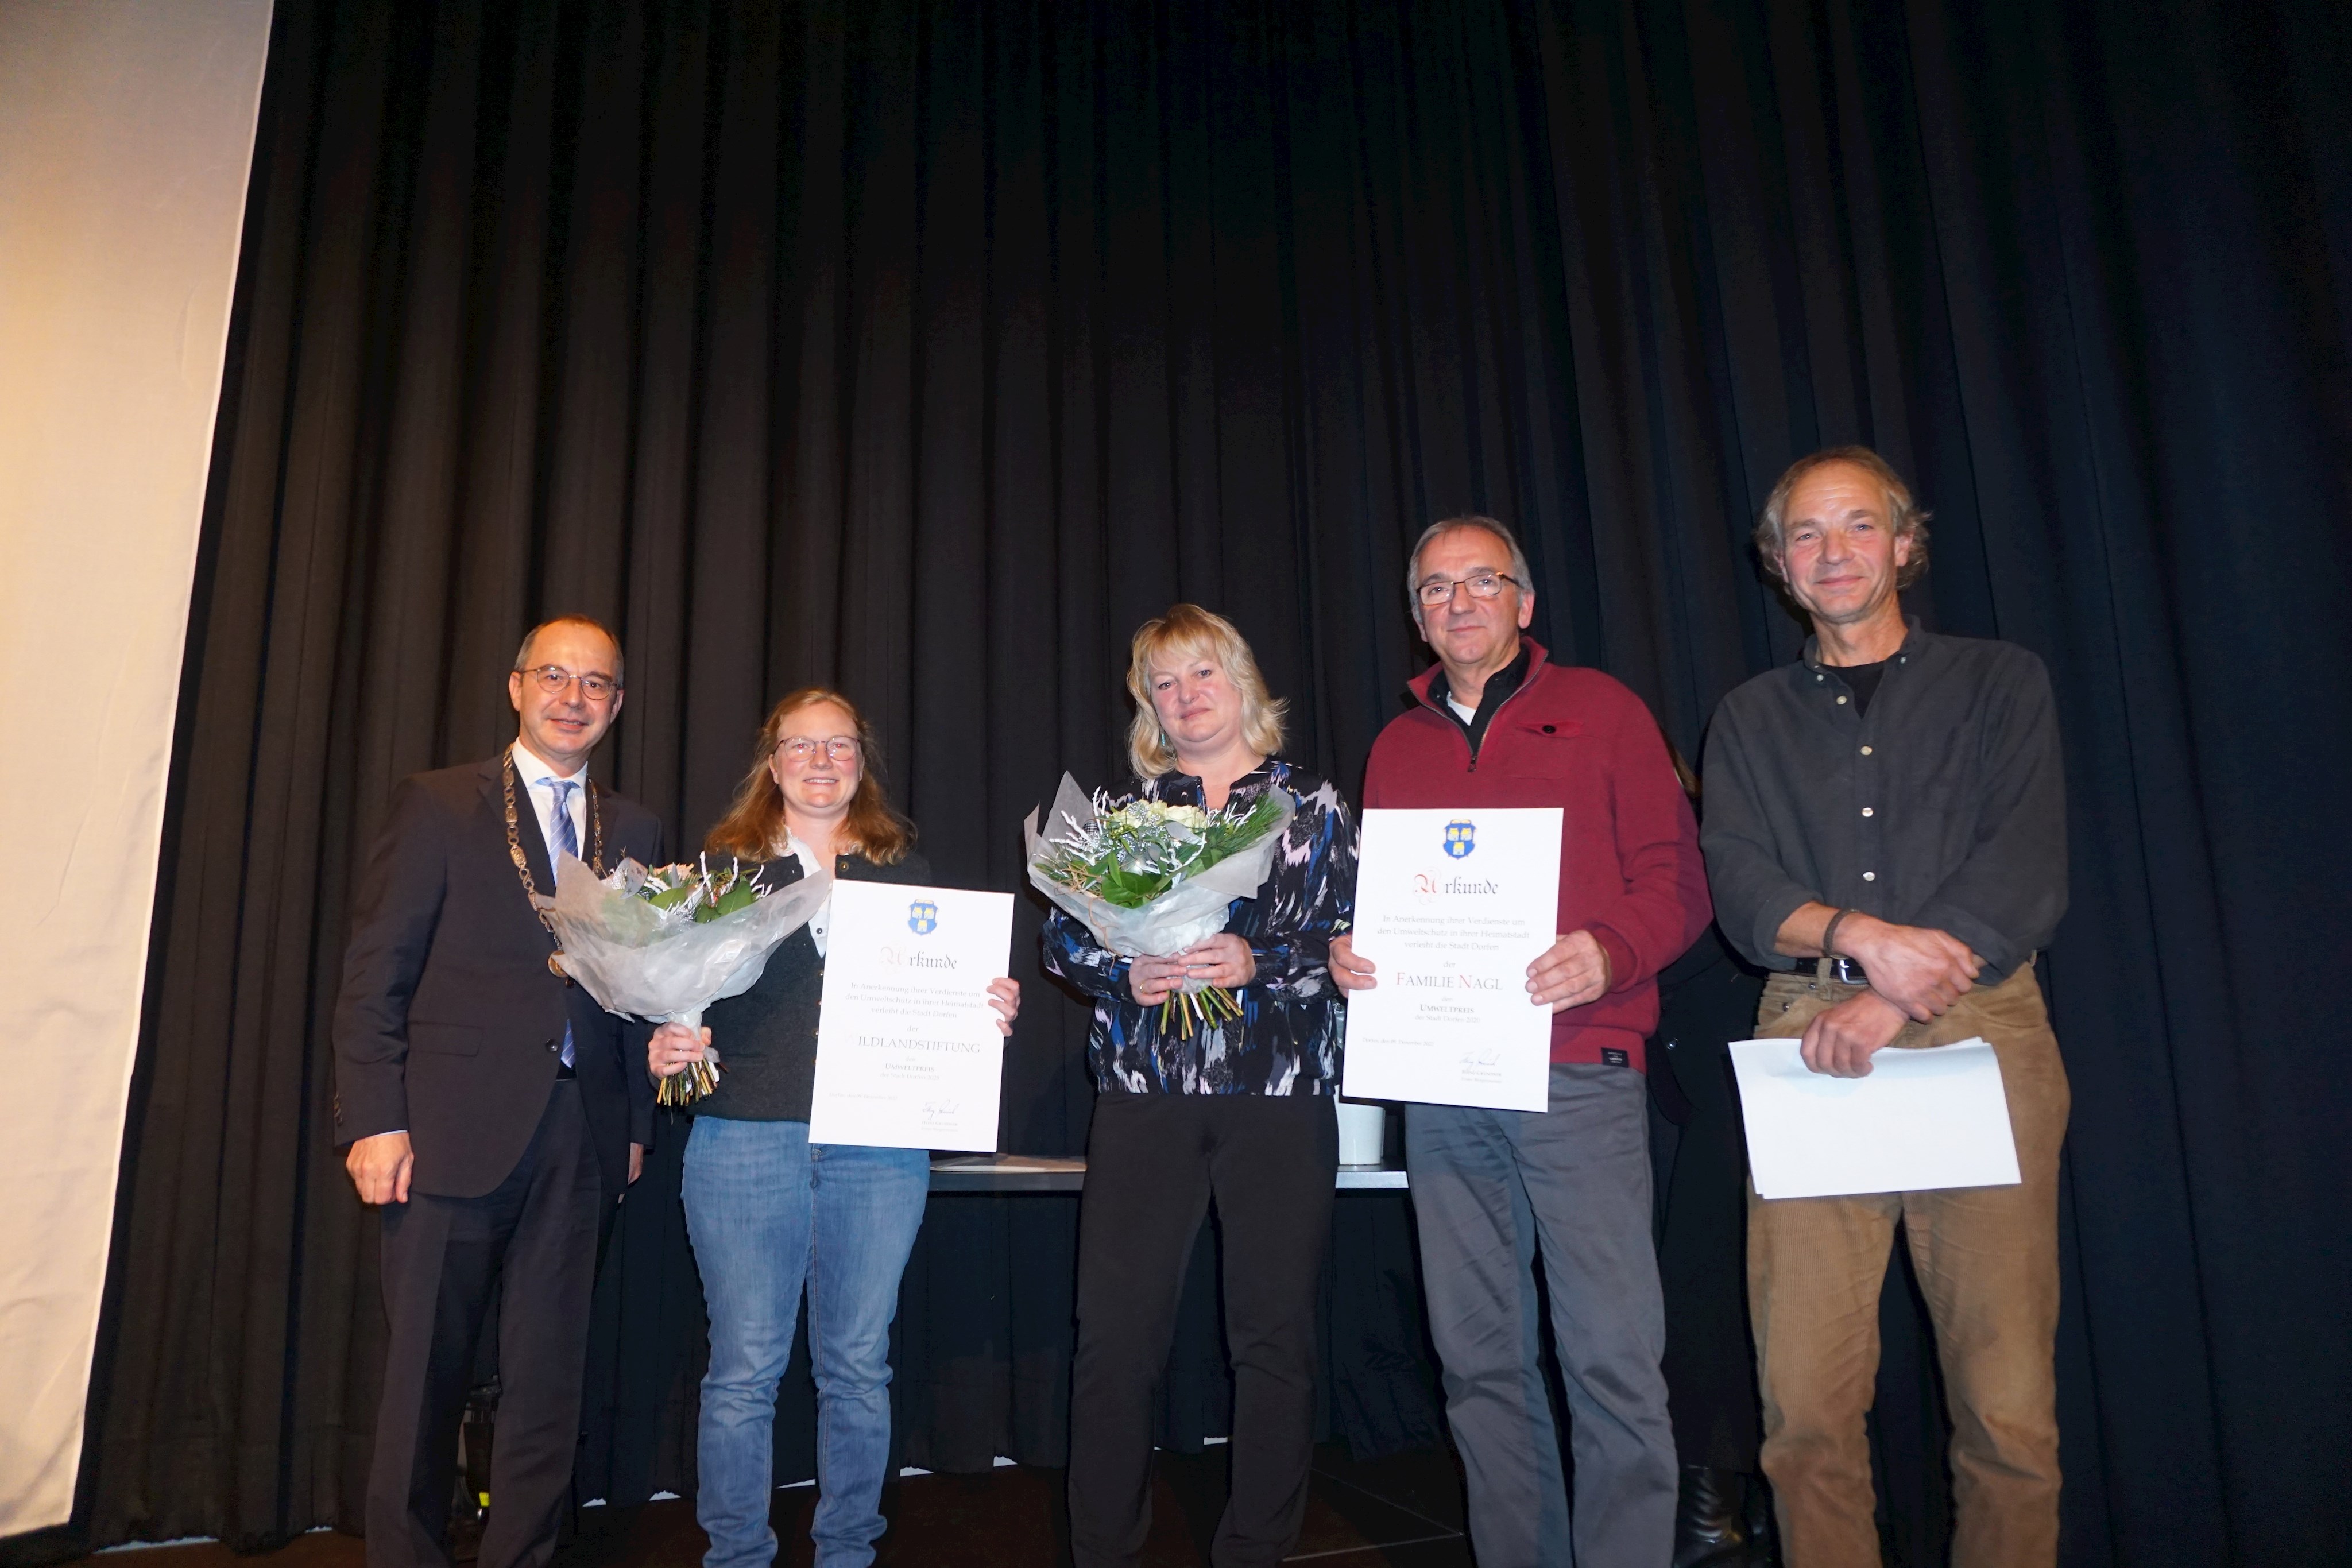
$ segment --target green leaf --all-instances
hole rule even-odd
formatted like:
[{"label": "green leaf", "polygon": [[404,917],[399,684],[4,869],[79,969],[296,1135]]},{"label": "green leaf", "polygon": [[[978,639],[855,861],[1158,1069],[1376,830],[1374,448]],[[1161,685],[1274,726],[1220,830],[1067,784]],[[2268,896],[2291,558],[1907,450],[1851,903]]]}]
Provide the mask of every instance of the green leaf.
[{"label": "green leaf", "polygon": [[664,910],[679,908],[688,904],[695,895],[698,889],[698,883],[688,883],[677,886],[656,889],[649,882],[645,896],[648,902]]},{"label": "green leaf", "polygon": [[749,876],[735,876],[719,895],[696,913],[698,920],[718,919],[750,907],[758,901],[761,890],[755,880]]}]

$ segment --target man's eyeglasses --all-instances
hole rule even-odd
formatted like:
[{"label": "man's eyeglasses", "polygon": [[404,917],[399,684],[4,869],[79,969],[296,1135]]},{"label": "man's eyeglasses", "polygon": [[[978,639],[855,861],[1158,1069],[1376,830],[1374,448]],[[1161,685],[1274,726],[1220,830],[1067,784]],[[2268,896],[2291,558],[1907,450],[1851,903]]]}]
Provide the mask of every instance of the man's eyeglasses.
[{"label": "man's eyeglasses", "polygon": [[1493,599],[1498,596],[1506,583],[1524,588],[1517,580],[1507,574],[1492,572],[1481,572],[1460,580],[1424,582],[1416,589],[1420,603],[1425,607],[1436,607],[1450,602],[1456,586],[1466,586],[1474,599]]},{"label": "man's eyeglasses", "polygon": [[793,737],[782,741],[776,749],[790,764],[803,765],[814,759],[821,749],[832,761],[845,762],[855,759],[859,755],[860,744],[856,737],[836,736],[821,741],[806,737]]},{"label": "man's eyeglasses", "polygon": [[541,690],[551,695],[562,695],[575,680],[579,683],[582,695],[588,701],[601,703],[609,699],[621,687],[618,680],[602,674],[575,674],[558,665],[550,664],[526,669],[519,669],[516,673],[534,681]]}]

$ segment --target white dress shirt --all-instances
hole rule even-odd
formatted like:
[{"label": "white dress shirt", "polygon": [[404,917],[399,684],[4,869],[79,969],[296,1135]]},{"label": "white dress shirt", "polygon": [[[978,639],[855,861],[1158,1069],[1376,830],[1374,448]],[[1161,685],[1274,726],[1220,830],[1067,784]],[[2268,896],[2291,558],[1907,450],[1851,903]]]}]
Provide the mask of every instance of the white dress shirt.
[{"label": "white dress shirt", "polygon": [[592,854],[586,795],[587,773],[585,764],[568,775],[541,760],[518,738],[513,747],[513,764],[519,779],[528,789],[552,870],[557,839],[554,818],[556,794],[551,783],[558,779],[570,779],[580,786],[570,793],[569,810],[580,856],[584,860]]}]

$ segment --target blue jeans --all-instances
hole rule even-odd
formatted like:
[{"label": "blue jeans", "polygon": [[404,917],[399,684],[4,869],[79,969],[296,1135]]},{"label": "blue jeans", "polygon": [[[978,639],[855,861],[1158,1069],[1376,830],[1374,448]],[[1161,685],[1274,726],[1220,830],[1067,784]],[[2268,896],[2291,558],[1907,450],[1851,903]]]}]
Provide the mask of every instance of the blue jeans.
[{"label": "blue jeans", "polygon": [[803,1282],[808,1290],[811,1356],[818,1395],[818,1502],[812,1526],[817,1568],[864,1568],[886,1526],[877,1511],[890,1440],[888,1339],[902,1274],[924,1213],[929,1162],[925,1151],[809,1144],[806,1123],[697,1118],[684,1157],[683,1200],[710,1319],[710,1361],[701,1386],[697,1515],[709,1540],[704,1568],[764,1568],[776,1556],[777,1540],[770,1524],[776,1393],[792,1348]]}]

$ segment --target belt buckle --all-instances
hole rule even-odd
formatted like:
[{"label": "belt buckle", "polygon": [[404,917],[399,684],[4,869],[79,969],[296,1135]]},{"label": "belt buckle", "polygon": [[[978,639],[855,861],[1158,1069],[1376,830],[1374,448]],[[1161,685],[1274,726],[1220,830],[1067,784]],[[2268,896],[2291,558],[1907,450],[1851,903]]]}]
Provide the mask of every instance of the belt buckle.
[{"label": "belt buckle", "polygon": [[1866,976],[1861,967],[1847,956],[1841,955],[1827,955],[1824,959],[1825,972],[1823,977],[1843,984],[1862,987],[1868,986]]}]

